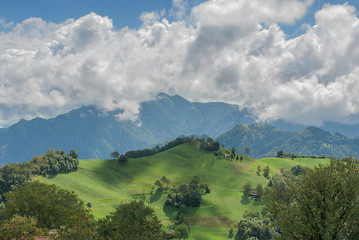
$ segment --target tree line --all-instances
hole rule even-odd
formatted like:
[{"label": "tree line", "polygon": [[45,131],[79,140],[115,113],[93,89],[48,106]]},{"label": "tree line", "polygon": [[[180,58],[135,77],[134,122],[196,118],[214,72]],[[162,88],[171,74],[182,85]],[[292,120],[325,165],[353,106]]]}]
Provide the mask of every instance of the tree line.
[{"label": "tree line", "polygon": [[13,163],[4,165],[0,169],[0,194],[3,201],[3,194],[8,192],[14,187],[22,184],[30,180],[33,176],[40,175],[56,174],[61,173],[66,173],[74,171],[77,171],[79,163],[77,150],[71,150],[68,155],[63,151],[50,149],[43,155],[34,156],[30,161],[22,163]]},{"label": "tree line", "polygon": [[218,141],[216,141],[211,138],[203,139],[192,137],[179,137],[172,141],[171,141],[160,147],[159,145],[151,149],[134,150],[128,151],[124,154],[120,155],[118,151],[115,151],[111,153],[111,157],[118,160],[121,163],[125,163],[127,162],[129,158],[137,158],[151,156],[175,147],[185,143],[190,143],[197,146],[197,145],[203,150],[212,152],[213,151],[217,151],[220,149],[220,145]]}]

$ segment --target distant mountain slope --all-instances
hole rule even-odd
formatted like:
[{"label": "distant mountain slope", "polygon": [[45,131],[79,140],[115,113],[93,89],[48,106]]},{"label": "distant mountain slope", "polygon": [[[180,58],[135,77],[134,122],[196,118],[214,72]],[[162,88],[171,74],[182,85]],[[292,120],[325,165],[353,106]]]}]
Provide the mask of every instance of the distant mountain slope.
[{"label": "distant mountain slope", "polygon": [[219,142],[229,148],[234,147],[242,153],[247,146],[251,149],[251,155],[257,157],[274,156],[278,150],[282,150],[285,152],[296,153],[307,156],[324,154],[328,156],[341,157],[353,156],[359,158],[359,137],[349,137],[339,134],[332,134],[319,128],[313,127],[309,127],[301,131],[296,132],[284,131],[269,125],[262,125],[258,124],[250,125],[241,124],[236,126],[231,130],[223,134],[217,138]]},{"label": "distant mountain slope", "polygon": [[227,131],[237,124],[242,123],[253,123],[254,121],[246,111],[239,111],[238,106],[222,103],[198,103],[190,102],[179,96],[171,96],[161,93],[156,100],[141,103],[140,117],[141,125],[128,121],[119,121],[116,116],[121,110],[104,113],[91,106],[83,107],[49,120],[38,118],[29,121],[23,120],[0,132],[0,165],[12,162],[22,162],[30,160],[32,156],[43,153],[51,147],[68,151],[76,148],[81,158],[108,158],[111,152],[115,150],[122,152],[134,149],[140,149],[153,146],[158,143],[173,139],[179,135],[206,134],[214,138]]}]

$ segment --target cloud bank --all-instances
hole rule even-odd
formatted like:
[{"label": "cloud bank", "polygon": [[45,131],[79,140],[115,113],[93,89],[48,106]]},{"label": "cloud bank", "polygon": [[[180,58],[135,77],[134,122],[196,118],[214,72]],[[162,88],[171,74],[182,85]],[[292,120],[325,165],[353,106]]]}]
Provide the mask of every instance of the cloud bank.
[{"label": "cloud bank", "polygon": [[118,108],[125,109],[120,120],[135,120],[139,111],[139,103],[156,97],[159,92],[178,94],[194,101],[221,101],[233,103],[251,110],[259,121],[279,119],[295,123],[319,125],[324,121],[336,121],[346,123],[358,123],[359,103],[359,49],[356,42],[359,37],[359,21],[352,5],[326,5],[315,14],[316,24],[308,27],[306,33],[289,40],[278,24],[293,24],[304,16],[313,1],[285,0],[250,1],[226,0],[211,0],[194,7],[186,17],[187,1],[174,0],[171,13],[179,20],[170,23],[161,12],[142,13],[141,18],[144,24],[138,29],[115,29],[110,18],[91,13],[78,19],[70,19],[60,24],[50,23],[38,18],[31,18],[16,24],[0,21],[0,29],[12,29],[0,33],[0,125],[7,125],[23,118],[43,117],[48,118],[83,105],[93,105],[106,110]]}]

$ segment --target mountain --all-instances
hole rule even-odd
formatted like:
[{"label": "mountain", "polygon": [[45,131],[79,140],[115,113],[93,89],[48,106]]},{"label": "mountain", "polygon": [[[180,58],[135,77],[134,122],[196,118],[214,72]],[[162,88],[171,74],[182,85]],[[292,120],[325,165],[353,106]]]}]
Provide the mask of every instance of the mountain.
[{"label": "mountain", "polygon": [[0,165],[13,162],[22,162],[30,160],[34,155],[43,154],[51,147],[67,151],[74,149],[78,151],[80,158],[86,159],[93,158],[108,158],[114,150],[124,153],[129,150],[152,147],[156,144],[173,139],[181,135],[197,135],[206,134],[214,138],[227,131],[237,124],[242,123],[253,123],[254,121],[246,110],[240,111],[238,106],[224,103],[201,103],[191,102],[177,95],[171,96],[164,94],[160,94],[155,100],[141,103],[139,118],[140,124],[129,121],[119,121],[117,116],[122,110],[117,110],[105,113],[92,106],[86,106],[48,120],[37,118],[28,121],[22,120],[6,129],[0,131]]},{"label": "mountain", "polygon": [[[334,122],[324,122],[320,127],[320,129],[327,131],[334,134],[339,133],[349,137],[354,137],[359,136],[359,126],[358,124],[354,125],[349,124],[345,124]],[[283,130],[292,131],[300,131],[308,127],[304,125],[298,124],[289,123],[282,120],[277,120],[273,121],[270,121],[266,123],[269,124],[275,127]]]},{"label": "mountain", "polygon": [[327,156],[342,157],[346,157],[350,156],[359,157],[359,137],[347,137],[338,133],[334,134],[315,127],[308,127],[300,131],[294,132],[281,130],[270,125],[251,124],[251,125],[241,124],[234,127],[234,128],[218,137],[217,141],[229,148],[235,147],[239,152],[243,152],[245,147],[249,147],[251,150],[251,155],[257,157],[274,156],[278,150],[283,150],[284,152],[297,153],[300,155],[309,156],[315,155],[320,156],[323,154]]}]

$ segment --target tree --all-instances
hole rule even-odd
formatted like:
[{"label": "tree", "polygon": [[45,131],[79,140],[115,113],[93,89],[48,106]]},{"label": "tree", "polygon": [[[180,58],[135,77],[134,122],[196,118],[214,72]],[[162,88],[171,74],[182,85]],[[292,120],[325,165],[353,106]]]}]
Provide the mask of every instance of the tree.
[{"label": "tree", "polygon": [[271,227],[270,221],[268,218],[262,219],[258,217],[250,216],[246,216],[245,218],[241,220],[238,224],[238,228],[237,232],[235,236],[235,240],[259,239],[264,240],[279,239],[280,235],[277,230],[272,225]]},{"label": "tree", "polygon": [[180,236],[177,238],[182,239],[188,239],[189,235],[189,233],[188,226],[184,224],[179,224],[181,225],[177,225],[175,228],[175,232],[176,232],[180,233],[178,235]]},{"label": "tree", "polygon": [[291,169],[292,174],[296,176],[298,176],[306,173],[306,168],[305,168],[300,165],[295,165],[297,166],[293,166]]},{"label": "tree", "polygon": [[199,190],[191,190],[191,191],[183,195],[183,204],[187,207],[199,207],[201,203],[202,197],[202,196]]},{"label": "tree", "polygon": [[332,160],[329,165],[321,165],[312,169],[307,169],[305,174],[298,177],[291,175],[278,176],[273,182],[273,188],[266,188],[264,210],[272,218],[283,234],[283,239],[356,239],[359,234],[359,207],[358,203],[359,195],[359,172],[358,163],[350,159],[345,159],[345,161]]},{"label": "tree", "polygon": [[269,177],[269,173],[270,169],[268,165],[263,169],[263,175],[266,179],[267,178]]},{"label": "tree", "polygon": [[282,150],[278,150],[280,151],[277,151],[276,157],[279,158],[283,157],[283,155],[284,155]]},{"label": "tree", "polygon": [[200,182],[200,178],[198,176],[194,176],[191,181],[190,184],[191,186],[198,185]]},{"label": "tree", "polygon": [[98,239],[120,239],[124,240],[137,239],[164,239],[165,233],[162,229],[162,225],[155,214],[153,209],[150,207],[145,205],[143,201],[133,200],[127,203],[123,203],[113,212],[108,215],[104,218],[98,220],[98,225],[97,229],[98,235]]},{"label": "tree", "polygon": [[78,155],[77,151],[73,149],[72,149],[69,154],[72,158],[77,159],[78,159],[79,156]]},{"label": "tree", "polygon": [[125,155],[121,155],[118,159],[118,160],[120,164],[124,164],[128,162],[129,158]]},{"label": "tree", "polygon": [[159,180],[158,179],[155,183],[155,184],[158,188],[159,189],[163,189],[163,183]]},{"label": "tree", "polygon": [[244,150],[246,155],[249,156],[250,154],[251,149],[248,147],[247,146]]},{"label": "tree", "polygon": [[259,197],[262,196],[262,195],[264,191],[263,186],[261,184],[257,184],[256,189],[256,191]]},{"label": "tree", "polygon": [[57,229],[57,234],[52,238],[61,240],[66,239],[77,240],[81,240],[85,239],[87,240],[94,239],[94,233],[93,229],[95,228],[95,222],[93,218],[88,216],[88,215],[83,214],[75,217],[71,217],[69,221],[64,225]]},{"label": "tree", "polygon": [[258,165],[257,168],[257,172],[260,173],[261,173],[262,170],[260,165]]},{"label": "tree", "polygon": [[229,231],[228,236],[229,239],[233,238],[234,234],[234,231],[232,227]]},{"label": "tree", "polygon": [[18,240],[25,239],[29,240],[36,239],[33,237],[43,235],[43,230],[39,228],[36,226],[37,224],[36,220],[32,217],[26,217],[28,216],[23,217],[16,214],[10,219],[6,220],[5,219],[2,223],[0,229],[0,239],[7,240]]},{"label": "tree", "polygon": [[5,217],[9,219],[15,214],[18,214],[24,216],[30,216],[36,218],[39,227],[44,228],[57,228],[68,223],[71,219],[71,217],[84,215],[89,215],[88,210],[86,210],[82,201],[72,192],[61,189],[54,185],[49,185],[37,182],[30,182],[16,188],[16,189],[11,192],[5,194],[6,201],[5,206]]},{"label": "tree", "polygon": [[117,151],[115,151],[111,153],[111,157],[114,159],[118,159],[120,156],[119,152]]},{"label": "tree", "polygon": [[247,197],[251,195],[252,191],[252,187],[251,183],[247,182],[243,187],[243,192],[244,196],[248,196]]}]

